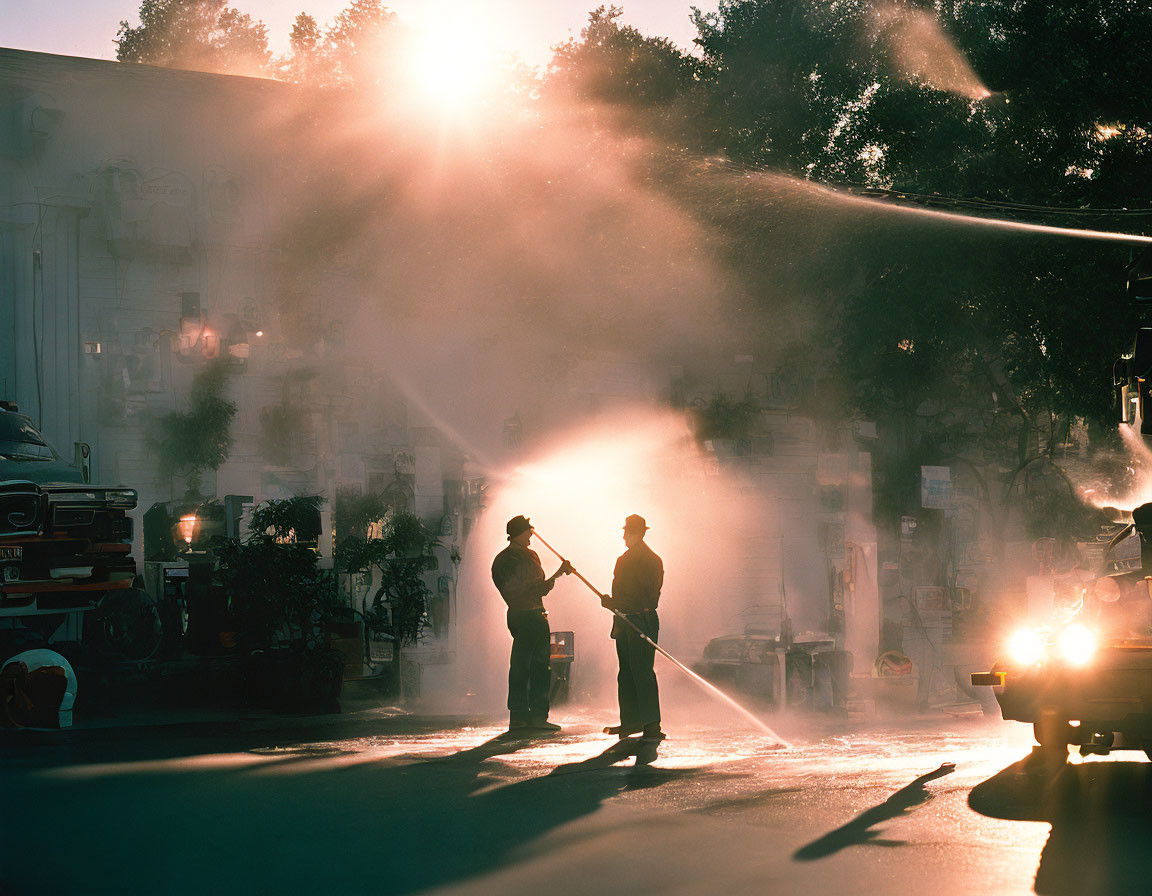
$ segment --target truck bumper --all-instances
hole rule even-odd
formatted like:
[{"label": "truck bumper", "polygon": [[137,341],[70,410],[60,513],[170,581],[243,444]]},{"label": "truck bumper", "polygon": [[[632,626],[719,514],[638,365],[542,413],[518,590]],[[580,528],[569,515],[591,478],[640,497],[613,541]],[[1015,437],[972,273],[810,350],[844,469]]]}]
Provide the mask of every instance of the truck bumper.
[{"label": "truck bumper", "polygon": [[1080,721],[1085,731],[1125,731],[1152,736],[1152,647],[1135,648],[1107,648],[1101,651],[1090,665],[1080,668],[1071,668],[1050,664],[1040,664],[1026,668],[1007,668],[971,674],[973,686],[992,686],[1004,719],[1033,723],[1046,716]]}]

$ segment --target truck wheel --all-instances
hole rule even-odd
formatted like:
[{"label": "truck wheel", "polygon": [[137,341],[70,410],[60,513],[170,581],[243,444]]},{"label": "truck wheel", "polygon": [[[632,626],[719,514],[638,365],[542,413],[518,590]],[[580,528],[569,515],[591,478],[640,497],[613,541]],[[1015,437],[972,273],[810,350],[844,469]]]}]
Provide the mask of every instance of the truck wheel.
[{"label": "truck wheel", "polygon": [[139,661],[149,660],[157,653],[162,637],[162,627],[159,612],[153,599],[145,592],[135,588],[108,592],[95,612],[92,619],[93,639],[99,652],[109,659]]}]

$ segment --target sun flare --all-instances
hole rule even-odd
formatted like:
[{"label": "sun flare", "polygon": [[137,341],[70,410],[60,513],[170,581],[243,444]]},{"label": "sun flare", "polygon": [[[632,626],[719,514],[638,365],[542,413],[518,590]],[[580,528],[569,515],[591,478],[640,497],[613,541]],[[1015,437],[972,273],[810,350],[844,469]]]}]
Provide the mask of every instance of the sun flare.
[{"label": "sun flare", "polygon": [[457,21],[441,25],[427,24],[416,34],[411,46],[407,69],[415,91],[426,100],[445,110],[459,110],[472,106],[497,88],[501,69],[499,53],[481,31],[469,27],[467,22]]}]

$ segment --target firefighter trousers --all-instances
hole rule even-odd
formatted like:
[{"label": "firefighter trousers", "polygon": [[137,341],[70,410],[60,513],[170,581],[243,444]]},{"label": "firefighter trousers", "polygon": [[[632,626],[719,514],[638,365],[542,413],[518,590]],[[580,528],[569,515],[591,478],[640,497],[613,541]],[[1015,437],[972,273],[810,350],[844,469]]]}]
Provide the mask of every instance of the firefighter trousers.
[{"label": "firefighter trousers", "polygon": [[[620,710],[620,720],[622,728],[639,730],[650,725],[658,725],[661,719],[657,678],[654,669],[655,648],[641,637],[631,626],[616,620],[614,636],[619,663],[618,684],[618,695]],[[627,619],[639,627],[654,642],[658,641],[659,621],[655,609],[628,615]]]},{"label": "firefighter trousers", "polygon": [[513,639],[510,661],[508,705],[511,721],[528,723],[546,721],[549,711],[549,694],[551,683],[550,650],[550,631],[546,613],[543,609],[533,610],[509,610],[507,614],[508,627]]}]

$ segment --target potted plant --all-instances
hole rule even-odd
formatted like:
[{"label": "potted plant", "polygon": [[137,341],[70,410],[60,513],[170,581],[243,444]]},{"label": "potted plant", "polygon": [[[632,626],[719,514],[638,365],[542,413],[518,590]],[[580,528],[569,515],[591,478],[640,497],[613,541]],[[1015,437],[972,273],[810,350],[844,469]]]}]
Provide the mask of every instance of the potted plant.
[{"label": "potted plant", "polygon": [[337,594],[333,572],[319,568],[317,551],[319,496],[302,496],[289,499],[266,501],[253,511],[249,536],[243,540],[225,540],[218,545],[216,579],[226,595],[237,638],[237,645],[249,658],[249,699],[270,701],[279,707],[306,712],[337,712],[344,662],[342,656],[329,646],[324,626],[325,612],[336,603]]},{"label": "potted plant", "polygon": [[339,503],[336,522],[337,540],[334,556],[336,568],[345,574],[372,573],[376,588],[365,607],[364,618],[367,630],[383,633],[392,643],[392,680],[402,700],[406,695],[406,680],[411,678],[404,666],[403,647],[418,641],[427,622],[427,606],[433,592],[424,579],[424,573],[436,565],[433,549],[439,542],[419,517],[410,512],[384,509],[383,502],[362,498],[351,499],[346,496],[343,515]]},{"label": "potted plant", "polygon": [[157,458],[161,475],[167,479],[182,473],[187,477],[186,500],[199,500],[201,489],[201,474],[206,470],[216,470],[227,460],[233,443],[231,427],[238,406],[227,397],[227,379],[230,368],[225,361],[217,359],[207,363],[193,377],[186,411],[173,411],[153,420],[148,435],[148,446]]}]

